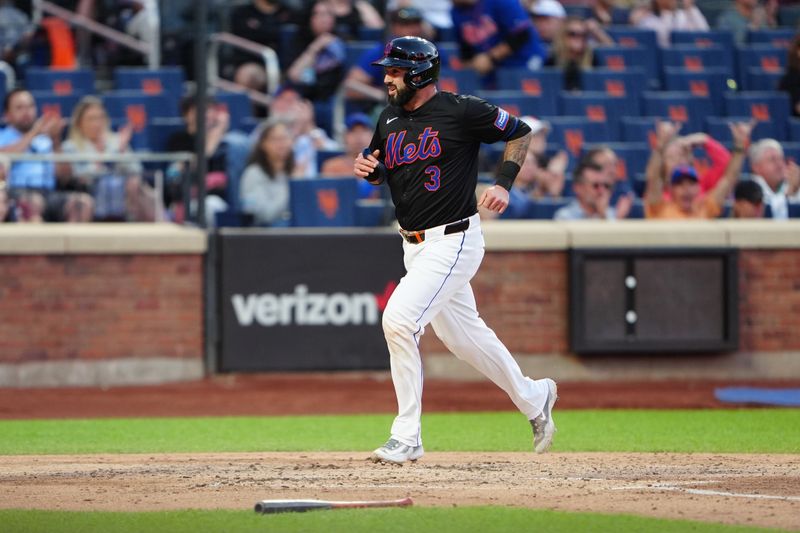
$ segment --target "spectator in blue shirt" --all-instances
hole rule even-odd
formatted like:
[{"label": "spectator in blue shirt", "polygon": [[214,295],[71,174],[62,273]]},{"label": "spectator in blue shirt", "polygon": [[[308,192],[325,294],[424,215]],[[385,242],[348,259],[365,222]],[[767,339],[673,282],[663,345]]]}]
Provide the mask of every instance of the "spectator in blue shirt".
[{"label": "spectator in blue shirt", "polygon": [[529,17],[518,0],[454,0],[452,14],[453,22],[457,32],[461,58],[466,65],[485,77],[485,81],[491,82],[491,75],[497,67],[526,67],[535,69],[540,67],[544,59],[544,51],[538,34]]}]

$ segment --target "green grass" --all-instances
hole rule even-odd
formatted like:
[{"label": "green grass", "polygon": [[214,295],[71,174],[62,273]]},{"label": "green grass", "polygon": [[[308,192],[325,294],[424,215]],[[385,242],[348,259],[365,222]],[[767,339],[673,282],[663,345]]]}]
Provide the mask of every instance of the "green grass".
[{"label": "green grass", "polygon": [[278,531],[283,532],[380,533],[518,532],[557,533],[625,531],[656,533],[720,533],[777,531],[773,529],[741,527],[673,520],[665,520],[624,515],[604,515],[588,513],[570,513],[513,508],[483,507],[466,507],[462,508],[440,508],[343,510],[274,515],[260,515],[245,511],[182,511],[134,513],[79,513],[75,512],[0,510],[0,521],[3,533],[109,533],[168,532],[172,533],[251,532]]},{"label": "green grass", "polygon": [[[386,438],[392,417],[388,415],[352,415],[346,416],[177,418],[148,418],[61,420],[0,421],[0,454],[61,454],[116,453],[292,451],[340,451],[371,450]],[[558,431],[553,448],[555,452],[607,451],[620,452],[800,453],[800,409],[742,409],[738,410],[679,411],[655,410],[582,410],[556,412]],[[470,413],[430,414],[423,417],[424,439],[427,451],[528,451],[530,447],[530,427],[518,413],[497,413]]]}]

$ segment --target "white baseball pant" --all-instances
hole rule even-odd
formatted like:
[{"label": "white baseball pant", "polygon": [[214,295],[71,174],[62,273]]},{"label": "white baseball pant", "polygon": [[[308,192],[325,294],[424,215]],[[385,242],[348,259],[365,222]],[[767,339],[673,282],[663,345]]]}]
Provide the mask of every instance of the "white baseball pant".
[{"label": "white baseball pant", "polygon": [[479,316],[470,281],[477,271],[484,255],[484,244],[479,215],[470,216],[469,228],[463,232],[444,235],[444,225],[426,230],[424,241],[418,244],[403,242],[406,273],[391,296],[383,315],[383,327],[390,355],[391,373],[398,403],[398,412],[391,429],[392,437],[409,446],[421,446],[421,423],[423,371],[418,342],[429,322],[447,348],[457,357],[473,366],[505,391],[519,410],[530,420],[542,413],[548,392],[545,380],[533,380],[523,375],[513,356]]}]

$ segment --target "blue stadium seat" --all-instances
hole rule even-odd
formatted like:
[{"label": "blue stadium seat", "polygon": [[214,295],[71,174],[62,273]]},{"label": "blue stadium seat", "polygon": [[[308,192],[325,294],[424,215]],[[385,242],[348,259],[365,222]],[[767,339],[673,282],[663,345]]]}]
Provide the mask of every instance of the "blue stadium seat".
[{"label": "blue stadium seat", "polygon": [[6,93],[6,76],[4,72],[0,71],[0,101],[4,101]]},{"label": "blue stadium seat", "polygon": [[789,139],[793,142],[800,142],[800,118],[793,117],[788,120],[789,134]]},{"label": "blue stadium seat", "polygon": [[294,180],[290,181],[290,195],[291,225],[299,227],[334,226],[354,226],[356,222],[356,202],[358,191],[358,181],[352,178],[314,179]]},{"label": "blue stadium seat", "polygon": [[143,115],[145,120],[155,117],[179,117],[177,97],[166,94],[156,95],[146,94],[140,91],[110,91],[102,95],[104,104],[110,117],[127,117],[132,120],[139,115]]},{"label": "blue stadium seat", "polygon": [[116,90],[139,91],[151,95],[169,94],[179,99],[183,94],[183,89],[185,78],[182,67],[164,67],[157,69],[151,69],[132,67],[116,67],[113,72],[114,80],[114,86]]},{"label": "blue stadium seat", "polygon": [[373,227],[383,225],[386,218],[388,206],[386,200],[372,200],[358,199],[355,205],[355,225],[363,227]]},{"label": "blue stadium seat", "polygon": [[644,206],[644,202],[639,198],[635,198],[631,206],[630,212],[626,218],[629,219],[645,219]]},{"label": "blue stadium seat", "polygon": [[75,106],[82,97],[80,94],[59,94],[52,92],[30,91],[36,101],[38,110],[40,114],[46,111],[53,112],[63,117],[68,118],[70,117]]},{"label": "blue stadium seat", "polygon": [[775,127],[778,140],[786,140],[788,136],[787,120],[790,115],[790,103],[788,94],[779,92],[753,91],[749,92],[728,93],[724,94],[725,114],[729,117],[751,117],[759,121],[771,122]]},{"label": "blue stadium seat", "polygon": [[623,71],[633,68],[642,69],[646,73],[648,81],[648,88],[655,88],[660,87],[661,83],[660,76],[660,59],[657,53],[657,48],[647,48],[640,46],[627,46],[616,45],[612,46],[597,46],[594,51],[600,65],[613,70]]},{"label": "blue stadium seat", "polygon": [[[132,150],[137,151],[149,151],[151,148],[150,142],[151,136],[149,131],[150,127],[146,123],[142,128],[134,128],[129,145]],[[117,131],[121,128],[127,126],[127,120],[123,118],[111,118],[111,126],[114,131]]]},{"label": "blue stadium seat", "polygon": [[788,206],[789,218],[800,218],[800,202],[796,201],[789,201]]},{"label": "blue stadium seat", "polygon": [[785,157],[792,159],[800,164],[800,142],[782,142],[781,144],[783,148]]},{"label": "blue stadium seat", "polygon": [[722,95],[730,89],[728,84],[730,76],[726,68],[708,68],[701,71],[691,70],[684,67],[665,67],[664,77],[665,81],[665,91],[687,91],[697,96],[710,97],[715,114],[721,115],[724,111],[723,106]]},{"label": "blue stadium seat", "polygon": [[670,41],[672,45],[692,45],[701,47],[718,46],[731,50],[735,47],[733,32],[728,30],[714,29],[709,30],[673,30],[670,34]]},{"label": "blue stadium seat", "polygon": [[656,34],[653,30],[634,27],[628,25],[627,21],[621,25],[613,25],[606,28],[607,32],[617,45],[625,47],[641,47],[653,50],[658,49]]},{"label": "blue stadium seat", "polygon": [[[754,67],[773,72],[782,72],[785,68],[787,60],[787,52],[785,48],[775,46],[768,44],[757,44],[738,48],[737,53],[738,72],[740,73],[740,82],[746,83],[746,76],[743,75],[750,69]],[[749,90],[746,85],[742,88]]]},{"label": "blue stadium seat", "polygon": [[764,44],[779,47],[788,48],[792,40],[796,33],[796,29],[790,28],[773,28],[769,29],[749,29],[747,33],[747,42],[750,44]]},{"label": "blue stadium seat", "polygon": [[383,28],[370,28],[362,26],[358,28],[358,41],[367,41],[380,42],[384,40],[384,32]]},{"label": "blue stadium seat", "polygon": [[[698,72],[710,68],[726,68],[730,78],[735,75],[735,65],[733,49],[716,45],[710,46],[700,46],[688,44],[674,45],[669,48],[661,49],[661,58],[663,67],[681,67]],[[662,81],[666,82],[666,75]]]},{"label": "blue stadium seat", "polygon": [[604,92],[569,92],[563,91],[560,95],[560,109],[565,116],[583,116],[588,122],[603,122],[608,124],[610,139],[617,139],[620,135],[620,117],[625,116],[635,116],[640,114],[638,97],[636,98],[621,96],[610,96]]},{"label": "blue stadium seat", "polygon": [[[648,143],[644,142],[620,142],[618,143],[606,143],[603,145],[612,149],[618,157],[619,162],[617,170],[617,174],[621,178],[632,182],[635,175],[644,173],[651,151]],[[585,152],[600,145],[587,144],[583,147]]]},{"label": "blue stadium seat", "polygon": [[563,146],[572,158],[578,158],[586,143],[607,143],[612,141],[608,125],[604,122],[589,122],[582,116],[553,116],[551,117],[542,117],[549,122],[552,129],[547,140]]},{"label": "blue stadium seat", "polygon": [[460,94],[474,94],[481,89],[481,82],[477,73],[473,69],[457,70],[449,68],[441,68],[439,77],[438,86],[440,90]]},{"label": "blue stadium seat", "polygon": [[252,105],[249,98],[245,92],[237,92],[221,91],[212,95],[215,101],[226,108],[230,116],[230,130],[245,130],[245,120],[253,116]]},{"label": "blue stadium seat", "polygon": [[167,147],[167,143],[171,135],[176,132],[183,130],[185,126],[183,119],[175,117],[165,118],[160,118],[156,117],[149,121],[147,128],[149,139],[148,143],[152,151],[166,151]]},{"label": "blue stadium seat", "polygon": [[497,86],[500,91],[520,91],[529,96],[534,96],[542,99],[542,105],[548,107],[547,114],[558,114],[558,96],[563,88],[563,73],[561,69],[553,68],[545,68],[534,71],[526,68],[502,68],[497,70]]},{"label": "blue stadium seat", "polygon": [[697,96],[685,91],[663,91],[661,92],[646,92],[642,94],[643,106],[642,116],[661,116],[666,117],[675,122],[680,122],[684,125],[681,131],[685,133],[703,131],[703,117],[713,115],[713,107],[710,97]]},{"label": "blue stadium seat", "polygon": [[548,103],[544,96],[534,96],[525,94],[519,91],[477,91],[475,95],[483,98],[492,103],[503,108],[513,115],[518,116],[529,115],[539,117],[546,114],[555,112],[555,108]]},{"label": "blue stadium seat", "polygon": [[641,117],[623,117],[621,120],[621,142],[645,142],[650,144],[655,134],[655,128],[657,117],[653,116],[645,116]]},{"label": "blue stadium seat", "polygon": [[460,60],[460,52],[458,43],[454,40],[442,41],[436,43],[437,49],[439,50],[440,56],[442,56],[446,59],[441,66],[457,70],[463,68],[463,66]]},{"label": "blue stadium seat", "polygon": [[95,93],[95,78],[94,71],[86,69],[69,70],[53,69],[37,67],[30,67],[25,72],[24,87],[31,91],[51,92],[60,95],[77,95],[81,96]]},{"label": "blue stadium seat", "polygon": [[562,197],[560,198],[542,198],[530,201],[525,216],[527,218],[541,220],[552,220],[557,210],[571,202],[571,198]]},{"label": "blue stadium seat", "polygon": [[646,89],[647,78],[644,69],[631,68],[624,71],[608,69],[609,68],[597,68],[583,71],[581,75],[582,86],[585,91],[600,91],[604,92],[610,96],[627,97],[636,100],[638,106],[639,93]]},{"label": "blue stadium seat", "polygon": [[[348,67],[357,64],[360,58],[364,53],[380,44],[380,41],[348,41],[346,44],[346,60]],[[377,57],[376,60],[381,58]]]},{"label": "blue stadium seat", "polygon": [[[717,141],[730,147],[733,141],[729,125],[732,122],[745,122],[750,120],[749,116],[731,117],[721,117],[711,116],[705,118],[705,131]],[[754,141],[766,138],[778,138],[779,133],[773,122],[761,121],[756,123],[750,138]]]},{"label": "blue stadium seat", "polygon": [[744,74],[744,84],[745,90],[754,91],[773,91],[778,90],[779,83],[783,75],[783,71],[767,70],[757,67],[749,67]]}]

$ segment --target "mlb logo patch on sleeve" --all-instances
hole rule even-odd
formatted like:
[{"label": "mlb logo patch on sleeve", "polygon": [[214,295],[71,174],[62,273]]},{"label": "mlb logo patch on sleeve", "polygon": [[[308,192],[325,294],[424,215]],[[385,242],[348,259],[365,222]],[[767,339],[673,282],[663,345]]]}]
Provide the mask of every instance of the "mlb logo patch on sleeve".
[{"label": "mlb logo patch on sleeve", "polygon": [[498,114],[494,123],[495,126],[502,131],[507,126],[509,119],[509,113],[502,108],[498,108]]}]

